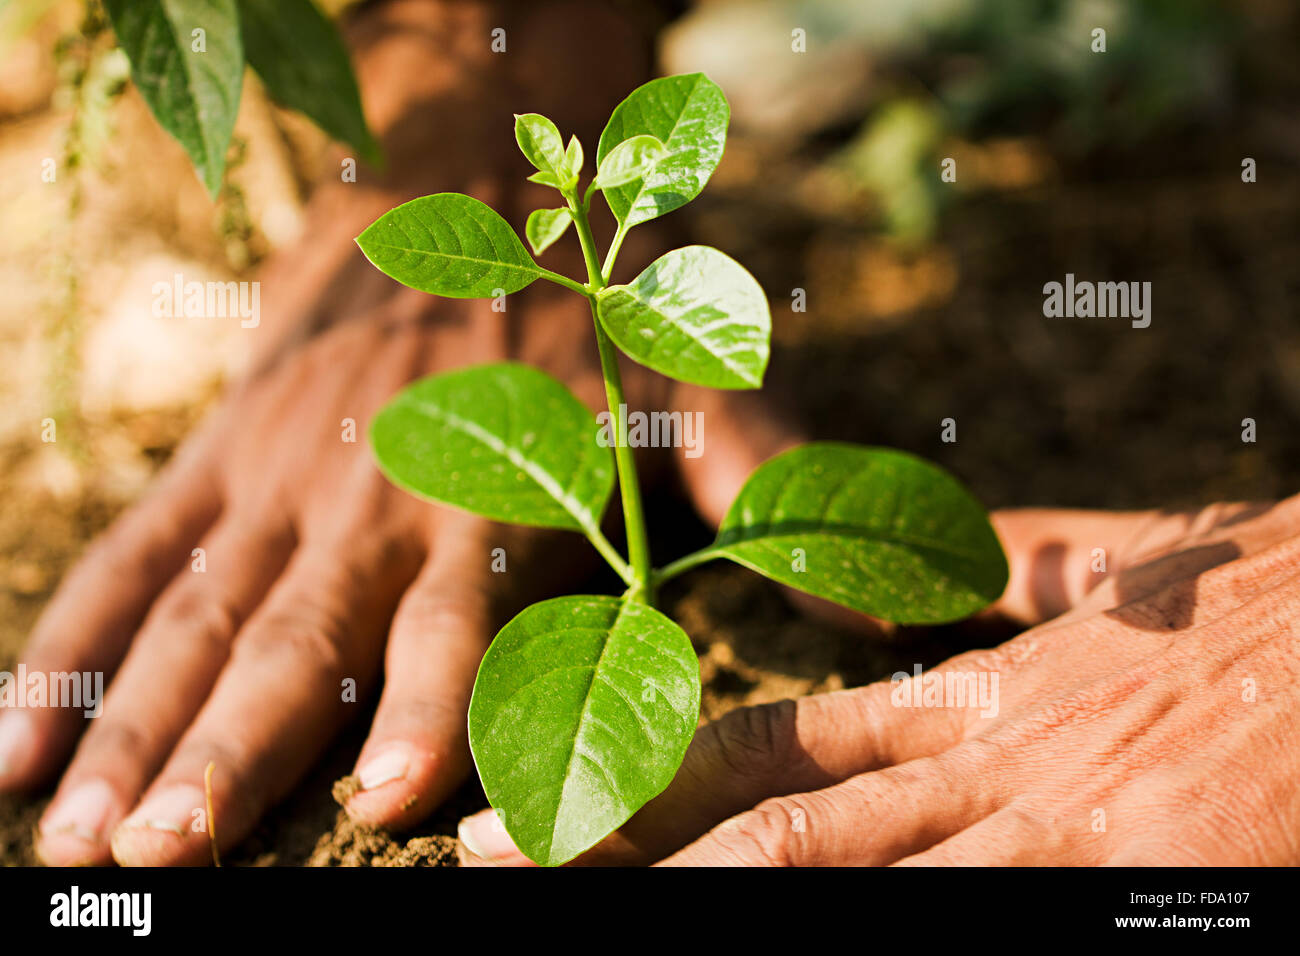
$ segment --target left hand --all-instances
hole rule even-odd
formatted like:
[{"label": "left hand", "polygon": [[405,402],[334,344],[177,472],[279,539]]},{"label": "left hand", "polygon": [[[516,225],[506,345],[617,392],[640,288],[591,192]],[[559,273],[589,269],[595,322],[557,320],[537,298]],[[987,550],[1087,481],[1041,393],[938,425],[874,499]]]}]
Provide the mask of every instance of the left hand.
[{"label": "left hand", "polygon": [[[1011,559],[1012,579],[997,610],[1036,626],[1000,647],[962,654],[923,676],[923,683],[957,674],[997,695],[962,707],[941,692],[933,706],[914,706],[913,682],[888,683],[739,710],[700,730],[673,785],[578,863],[663,862],[667,865],[1136,865],[1280,865],[1300,863],[1300,533],[1300,496],[1272,506],[1219,505],[1194,514],[1014,511],[993,518]],[[462,837],[499,863],[526,863],[491,819],[481,814],[462,823]],[[466,863],[483,862],[476,854],[461,851]]]}]

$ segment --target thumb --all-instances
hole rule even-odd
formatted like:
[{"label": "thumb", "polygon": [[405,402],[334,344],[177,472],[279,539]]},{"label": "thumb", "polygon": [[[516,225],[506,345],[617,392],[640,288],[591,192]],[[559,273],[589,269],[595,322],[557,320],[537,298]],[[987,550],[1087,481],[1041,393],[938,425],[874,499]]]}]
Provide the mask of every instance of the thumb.
[{"label": "thumb", "polygon": [[990,517],[1007,555],[1010,571],[1007,589],[990,610],[1030,627],[1056,617],[1072,608],[1111,574],[1122,569],[1146,529],[1162,515],[1157,511],[1108,512],[1077,509],[1025,508],[996,511]]},{"label": "thumb", "polygon": [[677,449],[676,461],[685,487],[697,511],[713,527],[717,527],[751,473],[765,460],[807,439],[779,415],[763,397],[755,393],[716,391],[688,385],[680,385],[672,392],[671,405],[685,415],[694,415],[701,426],[696,428],[694,446]]}]

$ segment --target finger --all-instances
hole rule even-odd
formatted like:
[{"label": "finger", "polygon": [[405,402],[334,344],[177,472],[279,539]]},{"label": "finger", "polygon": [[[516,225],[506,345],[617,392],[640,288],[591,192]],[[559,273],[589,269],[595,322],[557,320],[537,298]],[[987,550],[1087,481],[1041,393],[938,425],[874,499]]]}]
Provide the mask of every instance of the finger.
[{"label": "finger", "polygon": [[1004,594],[991,610],[1030,626],[1059,616],[1077,604],[1121,565],[1121,556],[1133,540],[1158,517],[1156,512],[1111,512],[1064,509],[1017,509],[996,511],[989,516],[1008,556],[1010,575]]},{"label": "finger", "polygon": [[490,524],[468,515],[448,512],[439,516],[432,555],[400,603],[392,625],[386,658],[385,684],[369,738],[360,753],[355,772],[360,789],[346,803],[351,817],[375,825],[408,826],[423,818],[463,780],[471,765],[466,730],[468,706],[477,669],[491,636],[491,609],[488,594]]},{"label": "finger", "polygon": [[1092,832],[1090,818],[1066,820],[1041,816],[1013,803],[927,850],[898,859],[893,866],[1094,866],[1105,860],[1105,845],[1100,834]]},{"label": "finger", "polygon": [[883,865],[932,846],[994,813],[1009,796],[1000,777],[982,774],[982,747],[974,742],[963,748],[858,776],[822,790],[771,799],[725,822],[660,864],[671,866],[770,866]]},{"label": "finger", "polygon": [[[212,439],[204,437],[182,452],[182,456],[165,470],[151,494],[123,514],[90,549],[62,583],[34,629],[22,659],[29,673],[51,674],[90,673],[112,674],[153,599],[189,558],[192,547],[220,513],[220,495],[206,448]],[[35,786],[62,764],[81,727],[81,711],[65,708],[43,707],[0,713],[0,790]]]},{"label": "finger", "polygon": [[[797,429],[777,410],[757,394],[711,390],[679,383],[671,393],[670,404],[685,416],[694,416],[695,428],[682,430],[683,444],[677,450],[676,461],[685,486],[697,510],[713,527],[719,525],[737,494],[754,469],[764,461],[799,443],[802,437]],[[688,434],[693,438],[689,445],[684,441]]]},{"label": "finger", "polygon": [[1218,503],[1193,511],[1112,512],[1046,509],[1023,509],[995,512],[991,517],[1010,559],[1011,573],[1007,590],[992,610],[1031,626],[1065,614],[1069,620],[1115,604],[1135,601],[1170,585],[1174,580],[1192,578],[1207,569],[1272,546],[1288,536],[1287,529],[1300,524],[1300,498],[1277,503]]},{"label": "finger", "polygon": [[293,548],[294,535],[287,522],[278,526],[226,517],[200,543],[203,561],[178,575],[155,602],[113,682],[99,718],[93,720],[40,823],[37,853],[47,865],[103,864],[111,861],[108,837],[157,772],[209,694],[227,658],[235,634],[281,572]]},{"label": "finger", "polygon": [[[900,681],[739,709],[698,731],[670,788],[639,811],[625,826],[578,860],[579,864],[604,865],[643,863],[663,858],[725,819],[772,797],[826,787],[859,774],[939,753],[958,743],[978,711],[961,708],[913,708],[909,681]],[[489,812],[462,820],[461,838],[473,855],[499,863],[519,862],[519,856]],[[935,670],[939,672],[956,664],[959,658]]]},{"label": "finger", "polygon": [[285,574],[235,639],[230,660],[206,704],[138,805],[112,835],[113,857],[123,865],[203,864],[209,857],[203,785],[205,767],[213,762],[213,824],[222,849],[232,846],[290,789],[349,714],[345,680],[356,681],[356,696],[363,694],[377,670],[386,628],[398,598],[418,569],[419,551],[402,542],[360,540],[347,550],[304,544],[292,559]]}]

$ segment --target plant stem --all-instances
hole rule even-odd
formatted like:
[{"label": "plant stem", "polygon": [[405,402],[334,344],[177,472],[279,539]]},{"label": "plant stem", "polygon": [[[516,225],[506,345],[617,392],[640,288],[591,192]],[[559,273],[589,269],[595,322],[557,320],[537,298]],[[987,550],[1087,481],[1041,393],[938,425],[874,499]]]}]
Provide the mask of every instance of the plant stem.
[{"label": "plant stem", "polygon": [[656,587],[686,571],[720,557],[714,546],[710,546],[687,555],[667,565],[653,574],[653,582]]},{"label": "plant stem", "polygon": [[539,268],[541,277],[564,287],[585,296],[587,292],[586,288],[580,283],[564,275],[545,269]]},{"label": "plant stem", "polygon": [[627,227],[620,222],[607,253],[601,272],[603,284],[607,284],[612,276],[613,267],[627,232]]},{"label": "plant stem", "polygon": [[584,533],[590,542],[615,571],[630,588],[637,587],[635,576],[631,567],[612,544],[597,527],[584,528]]},{"label": "plant stem", "polygon": [[600,324],[596,314],[595,296],[589,296],[610,413],[610,429],[613,434],[615,455],[625,522],[628,553],[634,579],[629,597],[653,605],[654,601],[651,562],[638,477],[632,449],[628,446],[619,411],[624,402],[623,391],[615,347]]},{"label": "plant stem", "polygon": [[578,200],[576,193],[566,193],[565,196],[574,221],[584,258],[589,280],[586,292],[591,296],[600,291],[605,285],[595,247],[595,241],[590,228],[586,205]]},{"label": "plant stem", "polygon": [[638,476],[632,450],[628,445],[620,409],[624,404],[624,395],[615,346],[601,325],[598,317],[596,295],[605,285],[584,203],[580,203],[575,193],[566,193],[566,199],[572,214],[588,272],[589,281],[585,291],[591,310],[605,387],[625,524],[628,552],[633,579],[629,584],[628,599],[654,605],[654,588],[647,534]]}]

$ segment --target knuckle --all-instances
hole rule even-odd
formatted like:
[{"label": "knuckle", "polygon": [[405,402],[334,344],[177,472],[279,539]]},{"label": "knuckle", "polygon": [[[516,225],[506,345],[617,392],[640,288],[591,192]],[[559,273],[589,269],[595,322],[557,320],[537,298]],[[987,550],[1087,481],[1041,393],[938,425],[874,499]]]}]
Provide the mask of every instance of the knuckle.
[{"label": "knuckle", "polygon": [[719,760],[731,773],[744,777],[758,776],[776,767],[789,767],[795,754],[797,705],[792,699],[744,708],[730,712],[710,726],[712,743]]},{"label": "knuckle", "polygon": [[996,647],[969,651],[952,658],[945,666],[961,671],[997,673],[1013,673],[1037,662],[1049,653],[1051,646],[1048,633],[1040,629],[1032,629]]},{"label": "knuckle", "polygon": [[459,633],[476,630],[485,631],[489,606],[486,591],[479,587],[470,585],[453,591],[441,590],[412,589],[402,609],[404,619],[415,623],[421,630],[436,635],[445,632]]},{"label": "knuckle", "polygon": [[285,662],[296,669],[318,674],[332,679],[347,672],[343,647],[343,628],[337,619],[318,608],[304,605],[299,607],[272,611],[244,636],[236,640],[236,652],[256,659],[255,667],[271,662]]},{"label": "knuckle", "polygon": [[144,755],[154,752],[158,740],[156,732],[151,732],[147,725],[131,720],[105,717],[93,726],[85,741],[87,749],[110,757],[114,763],[127,759],[138,760]]},{"label": "knuckle", "polygon": [[1012,799],[998,812],[1006,829],[1030,835],[1044,843],[1048,836],[1058,831],[1061,823],[1061,813],[1030,804],[1027,798],[1022,797]]},{"label": "knuckle", "polygon": [[421,695],[394,699],[381,706],[392,707],[387,713],[395,725],[408,728],[413,732],[424,734],[437,731],[443,728],[459,728],[462,733],[465,720],[465,707],[461,701],[438,695]]},{"label": "knuckle", "polygon": [[791,840],[794,831],[792,821],[805,810],[792,798],[785,797],[766,800],[753,809],[719,825],[714,831],[714,838],[726,856],[743,863],[777,867],[796,866]]},{"label": "knuckle", "polygon": [[[1014,751],[1050,742],[1059,735],[1095,725],[1114,713],[1127,701],[1144,693],[1157,694],[1167,700],[1170,690],[1157,682],[1161,681],[1163,662],[1156,660],[1136,664],[1126,670],[1097,679],[1070,692],[1053,696],[1039,707],[1020,716],[999,728],[981,736],[984,744]],[[1118,761],[1130,758],[1132,749],[1118,745],[1105,752],[1105,758]]]},{"label": "knuckle", "polygon": [[214,794],[218,802],[239,803],[245,808],[265,808],[283,797],[284,776],[276,771],[283,756],[274,750],[250,748],[240,735],[217,736],[207,731],[191,740],[184,740],[158,779],[160,783],[173,780],[202,784],[204,770],[210,762],[218,769],[213,778]]},{"label": "knuckle", "polygon": [[203,645],[214,653],[226,653],[233,637],[240,625],[242,616],[232,602],[218,594],[207,592],[195,586],[186,586],[168,591],[159,601],[154,613],[154,622],[166,633],[184,632],[188,641]]}]

